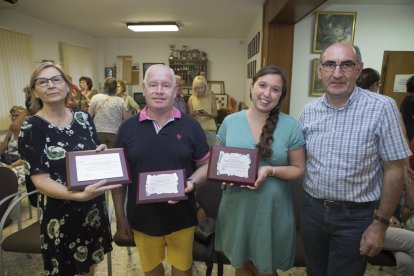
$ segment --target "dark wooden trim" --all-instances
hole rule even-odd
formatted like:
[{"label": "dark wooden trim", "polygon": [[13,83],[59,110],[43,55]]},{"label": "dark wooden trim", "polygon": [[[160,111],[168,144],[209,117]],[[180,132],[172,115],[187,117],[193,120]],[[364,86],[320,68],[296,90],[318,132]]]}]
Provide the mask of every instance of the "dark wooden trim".
[{"label": "dark wooden trim", "polygon": [[[267,0],[264,5],[263,12],[263,33],[262,56],[261,67],[268,64],[277,64],[282,67],[286,74],[288,86],[288,95],[284,100],[280,108],[282,112],[289,113],[290,101],[290,92],[292,72],[293,53],[294,41],[294,25],[303,18],[323,4],[327,0]],[[312,52],[310,48],[308,52]]]}]

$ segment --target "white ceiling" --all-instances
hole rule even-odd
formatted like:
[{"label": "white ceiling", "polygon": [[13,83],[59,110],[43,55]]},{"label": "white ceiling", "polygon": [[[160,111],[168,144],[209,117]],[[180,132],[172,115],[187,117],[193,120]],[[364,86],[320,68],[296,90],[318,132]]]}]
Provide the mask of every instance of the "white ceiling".
[{"label": "white ceiling", "polygon": [[151,21],[175,21],[181,26],[181,30],[176,33],[161,34],[169,37],[227,37],[244,38],[260,11],[265,0],[51,0],[19,0],[15,5],[10,5],[10,8],[27,15],[60,25],[78,30],[96,37],[124,37],[147,37],[160,36],[160,34],[135,33],[126,28],[126,22]]},{"label": "white ceiling", "polygon": [[[95,37],[106,38],[114,38],[159,37],[160,33],[153,34],[143,33],[134,33],[126,28],[126,22],[151,21],[176,21],[182,27],[178,33],[163,33],[162,36],[175,37],[194,37],[198,38],[209,37],[244,38],[257,16],[265,0],[20,0],[14,5],[0,0],[0,8],[12,9],[24,14],[89,34]],[[327,3],[344,4],[412,4],[413,0],[331,0]]]}]

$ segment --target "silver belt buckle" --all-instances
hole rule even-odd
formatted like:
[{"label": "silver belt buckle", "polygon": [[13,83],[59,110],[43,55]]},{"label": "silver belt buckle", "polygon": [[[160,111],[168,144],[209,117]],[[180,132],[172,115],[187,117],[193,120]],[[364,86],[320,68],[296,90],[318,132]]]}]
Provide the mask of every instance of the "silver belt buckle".
[{"label": "silver belt buckle", "polygon": [[335,201],[329,200],[324,200],[324,204],[323,204],[325,208],[329,208],[331,206],[329,205],[335,204]]}]

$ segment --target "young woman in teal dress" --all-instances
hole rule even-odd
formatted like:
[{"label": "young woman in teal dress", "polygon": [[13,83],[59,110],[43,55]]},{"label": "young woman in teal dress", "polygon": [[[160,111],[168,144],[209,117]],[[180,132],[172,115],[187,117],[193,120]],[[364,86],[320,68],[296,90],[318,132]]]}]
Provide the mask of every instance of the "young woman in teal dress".
[{"label": "young woman in teal dress", "polygon": [[291,117],[278,111],[279,105],[287,93],[286,80],[283,72],[276,64],[262,68],[255,76],[251,88],[252,105],[248,110],[235,113],[226,117],[219,130],[217,137],[219,144],[226,146],[254,149],[258,149],[260,156],[258,178],[253,186],[247,186],[225,185],[216,224],[216,250],[223,251],[236,269],[236,275],[277,275],[277,269],[287,270],[293,265],[295,253],[295,235],[294,214],[289,181],[303,176],[305,167],[304,137],[296,121]]},{"label": "young woman in teal dress", "polygon": [[41,109],[22,124],[18,147],[20,154],[30,172],[31,179],[41,195],[39,203],[42,212],[40,230],[41,248],[44,265],[44,275],[93,275],[95,265],[104,259],[104,254],[112,250],[112,238],[107,210],[105,204],[105,191],[113,188],[117,188],[121,185],[113,185],[103,186],[107,180],[100,181],[87,187],[82,191],[69,191],[66,186],[65,152],[69,151],[90,150],[100,151],[105,149],[106,145],[100,145],[92,120],[87,112],[70,110],[64,106],[70,89],[70,83],[67,77],[60,68],[50,63],[43,63],[33,72],[30,83],[32,98],[32,106],[39,105]]}]

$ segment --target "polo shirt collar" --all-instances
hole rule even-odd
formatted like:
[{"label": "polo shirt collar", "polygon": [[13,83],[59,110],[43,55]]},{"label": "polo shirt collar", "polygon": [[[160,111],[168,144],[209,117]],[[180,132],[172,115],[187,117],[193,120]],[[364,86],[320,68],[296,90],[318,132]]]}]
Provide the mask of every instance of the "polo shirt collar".
[{"label": "polo shirt collar", "polygon": [[[145,106],[144,109],[141,110],[139,116],[139,121],[150,120],[152,119],[148,116],[148,106]],[[175,107],[174,106],[172,111],[171,118],[174,119],[180,119],[182,116],[181,112]]]}]

